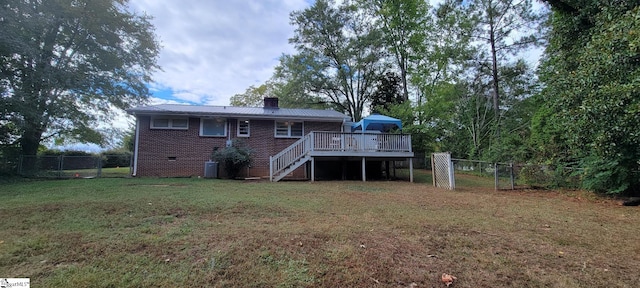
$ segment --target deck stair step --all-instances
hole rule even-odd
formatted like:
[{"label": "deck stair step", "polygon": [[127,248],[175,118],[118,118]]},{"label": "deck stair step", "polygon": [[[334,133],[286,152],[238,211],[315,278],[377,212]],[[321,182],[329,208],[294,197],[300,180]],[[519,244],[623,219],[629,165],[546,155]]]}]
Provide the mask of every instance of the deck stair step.
[{"label": "deck stair step", "polygon": [[278,181],[280,180],[310,160],[311,156],[307,156],[303,158],[300,158],[302,159],[296,161],[286,168],[276,175],[274,175],[274,181]]},{"label": "deck stair step", "polygon": [[310,133],[297,141],[274,156],[270,157],[270,181],[277,182],[310,160],[309,151],[311,150],[312,142],[312,134]]}]

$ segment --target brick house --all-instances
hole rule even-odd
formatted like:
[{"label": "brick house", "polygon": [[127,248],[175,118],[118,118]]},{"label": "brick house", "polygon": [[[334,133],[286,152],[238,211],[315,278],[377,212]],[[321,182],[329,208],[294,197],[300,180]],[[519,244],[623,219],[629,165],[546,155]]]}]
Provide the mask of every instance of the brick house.
[{"label": "brick house", "polygon": [[[366,179],[365,168],[382,160],[404,159],[412,157],[410,135],[357,133],[352,133],[350,118],[341,113],[329,110],[278,108],[278,98],[265,98],[263,107],[197,106],[167,104],[136,107],[126,111],[136,117],[136,127],[134,157],[132,172],[133,176],[179,177],[204,176],[204,165],[210,158],[214,150],[225,147],[233,138],[241,138],[253,151],[252,165],[243,171],[243,177],[262,177],[277,181],[285,177],[314,180],[317,175],[326,175],[319,178],[331,177],[329,171],[344,171],[354,166],[353,161],[363,164],[354,167],[362,169],[362,180]],[[382,150],[382,142],[376,140],[387,140],[388,146]]]}]

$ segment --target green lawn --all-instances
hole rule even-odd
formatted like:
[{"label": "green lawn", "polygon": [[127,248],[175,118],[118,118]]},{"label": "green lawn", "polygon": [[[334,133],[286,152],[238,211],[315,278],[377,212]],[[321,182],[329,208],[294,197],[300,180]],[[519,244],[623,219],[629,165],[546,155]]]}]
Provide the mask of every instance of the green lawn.
[{"label": "green lawn", "polygon": [[128,167],[119,167],[115,168],[102,168],[101,171],[101,177],[109,178],[112,177],[128,177],[131,175],[130,168]]},{"label": "green lawn", "polygon": [[[82,169],[54,170],[41,170],[37,172],[29,174],[29,177],[33,178],[50,179],[58,179],[81,178],[96,178],[99,172],[97,168],[90,169]],[[105,178],[121,178],[130,177],[130,167],[114,167],[112,168],[102,168],[100,171],[100,177]],[[4,182],[0,178],[0,183]]]},{"label": "green lawn", "polygon": [[[33,287],[407,287],[414,283],[419,287],[446,287],[438,281],[443,272],[459,277],[453,287],[635,287],[640,281],[640,221],[640,208],[620,206],[615,202],[579,192],[495,191],[491,188],[461,188],[455,192],[435,189],[424,183],[336,181],[324,182],[282,182],[278,183],[199,179],[76,179],[6,183],[0,185],[0,277],[29,277]],[[416,179],[430,184],[430,176],[418,170]]]}]

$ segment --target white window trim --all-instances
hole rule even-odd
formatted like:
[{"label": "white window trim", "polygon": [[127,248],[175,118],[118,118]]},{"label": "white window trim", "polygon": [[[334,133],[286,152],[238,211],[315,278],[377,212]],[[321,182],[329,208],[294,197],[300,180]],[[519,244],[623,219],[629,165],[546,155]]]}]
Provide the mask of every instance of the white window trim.
[{"label": "white window trim", "polygon": [[[238,119],[237,122],[237,137],[250,137],[251,127],[251,121],[248,119]],[[246,121],[248,122],[247,133],[248,134],[241,134],[240,131],[240,123]]]},{"label": "white window trim", "polygon": [[[200,122],[199,135],[201,137],[227,137],[228,129],[228,119],[224,118],[200,118]],[[204,120],[215,120],[217,119],[223,119],[225,124],[224,125],[224,134],[222,135],[203,135],[203,126]]]},{"label": "white window trim", "polygon": [[[150,122],[150,129],[169,130],[188,130],[189,126],[189,118],[187,117],[172,117],[154,116],[156,117],[151,117]],[[167,119],[168,121],[168,127],[158,127],[154,126],[154,123],[156,119]],[[188,126],[184,127],[174,127],[173,124],[173,120],[186,120]]]},{"label": "white window trim", "polygon": [[[304,121],[297,121],[289,120],[281,121],[275,120],[274,123],[274,137],[277,138],[302,138],[304,135]],[[279,122],[289,122],[287,131],[288,132],[286,136],[284,135],[277,135],[277,123]],[[292,126],[291,123],[301,123],[302,125],[302,134],[299,136],[293,136],[291,135],[292,129],[291,130]]]}]

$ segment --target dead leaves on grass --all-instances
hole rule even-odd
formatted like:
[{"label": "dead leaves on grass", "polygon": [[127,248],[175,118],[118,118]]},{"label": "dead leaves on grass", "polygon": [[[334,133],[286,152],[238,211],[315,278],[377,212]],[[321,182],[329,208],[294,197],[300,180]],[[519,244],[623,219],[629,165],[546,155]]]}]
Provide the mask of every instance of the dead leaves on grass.
[{"label": "dead leaves on grass", "polygon": [[444,272],[441,276],[441,281],[448,287],[457,279],[455,276],[445,273]]}]

